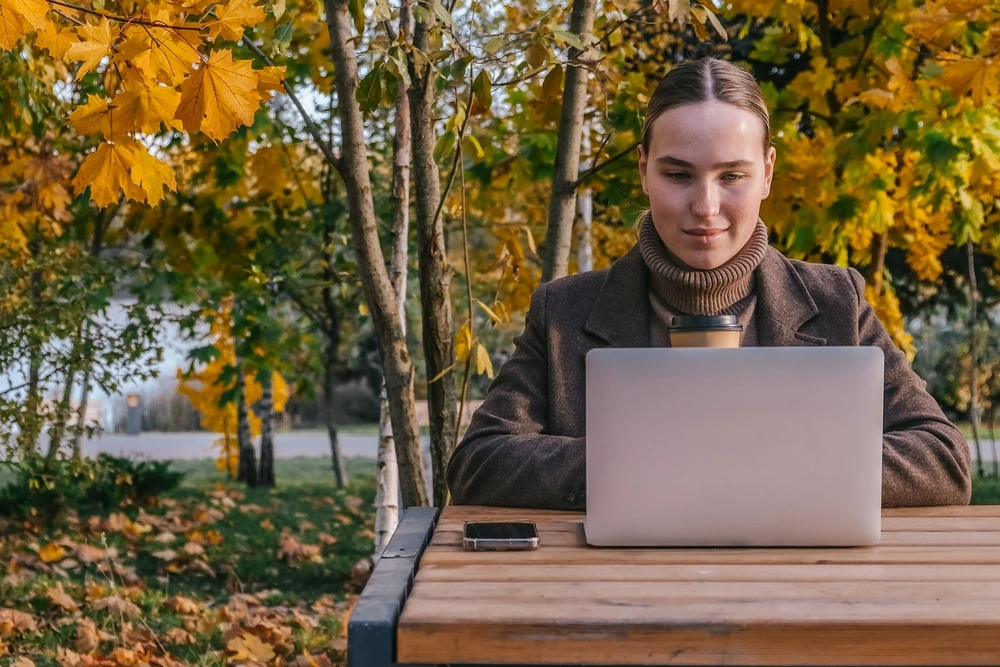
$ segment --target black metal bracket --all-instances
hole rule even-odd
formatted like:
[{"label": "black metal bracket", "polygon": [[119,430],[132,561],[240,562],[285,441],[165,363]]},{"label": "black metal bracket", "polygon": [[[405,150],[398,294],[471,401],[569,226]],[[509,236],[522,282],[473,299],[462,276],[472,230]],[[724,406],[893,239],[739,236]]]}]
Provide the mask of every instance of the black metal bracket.
[{"label": "black metal bracket", "polygon": [[420,559],[430,541],[440,513],[440,508],[411,508],[406,511],[378,562],[353,611],[348,626],[348,646],[347,659],[348,667],[389,667],[395,664],[397,623],[404,604],[411,590]]}]

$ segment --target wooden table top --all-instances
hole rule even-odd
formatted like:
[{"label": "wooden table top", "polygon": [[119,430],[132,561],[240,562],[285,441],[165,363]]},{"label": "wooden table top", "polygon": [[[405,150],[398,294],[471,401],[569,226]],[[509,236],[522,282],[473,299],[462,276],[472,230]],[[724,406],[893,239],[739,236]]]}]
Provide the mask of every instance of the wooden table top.
[{"label": "wooden table top", "polygon": [[[853,548],[711,549],[611,549],[586,546],[580,513],[454,506],[443,509],[429,546],[419,561],[415,583],[399,617],[396,650],[397,663],[647,664],[834,665],[1000,665],[1000,505],[884,510],[881,542],[877,547]],[[540,547],[526,552],[466,552],[462,547],[462,527],[466,520],[506,521],[533,520],[538,526]]]}]

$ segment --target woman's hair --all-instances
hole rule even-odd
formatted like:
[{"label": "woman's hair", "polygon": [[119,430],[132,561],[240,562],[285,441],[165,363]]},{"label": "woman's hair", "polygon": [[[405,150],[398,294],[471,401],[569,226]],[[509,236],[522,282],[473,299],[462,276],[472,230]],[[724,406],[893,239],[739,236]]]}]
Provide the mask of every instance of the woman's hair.
[{"label": "woman's hair", "polygon": [[727,61],[715,58],[705,58],[680,64],[665,75],[656,88],[647,105],[647,111],[642,131],[642,149],[648,152],[651,135],[651,128],[655,120],[665,111],[683,105],[715,101],[732,105],[755,114],[763,124],[763,146],[765,150],[770,146],[770,127],[768,110],[758,83],[750,73]]}]

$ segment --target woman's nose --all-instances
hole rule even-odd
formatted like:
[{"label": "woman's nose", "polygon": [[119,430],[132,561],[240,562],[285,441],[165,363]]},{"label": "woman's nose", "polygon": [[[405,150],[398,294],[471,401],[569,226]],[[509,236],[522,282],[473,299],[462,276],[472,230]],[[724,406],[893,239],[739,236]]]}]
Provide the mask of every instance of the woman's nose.
[{"label": "woman's nose", "polygon": [[718,190],[713,183],[706,183],[700,186],[691,207],[692,213],[697,217],[701,219],[710,219],[718,215],[720,198]]}]

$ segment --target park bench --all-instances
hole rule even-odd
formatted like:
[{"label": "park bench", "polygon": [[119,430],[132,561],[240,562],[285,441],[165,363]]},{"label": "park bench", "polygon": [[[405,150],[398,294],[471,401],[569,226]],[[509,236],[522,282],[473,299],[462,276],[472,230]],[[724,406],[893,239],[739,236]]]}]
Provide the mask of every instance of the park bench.
[{"label": "park bench", "polygon": [[[587,547],[584,540],[581,513],[458,506],[443,509],[417,508],[407,511],[355,608],[349,624],[348,667],[431,664],[624,664],[733,665],[1000,665],[1000,506],[884,509],[880,545],[868,548],[756,549],[612,549]],[[528,552],[468,552],[462,549],[462,524],[468,520],[531,520],[537,522],[541,546]]]}]

